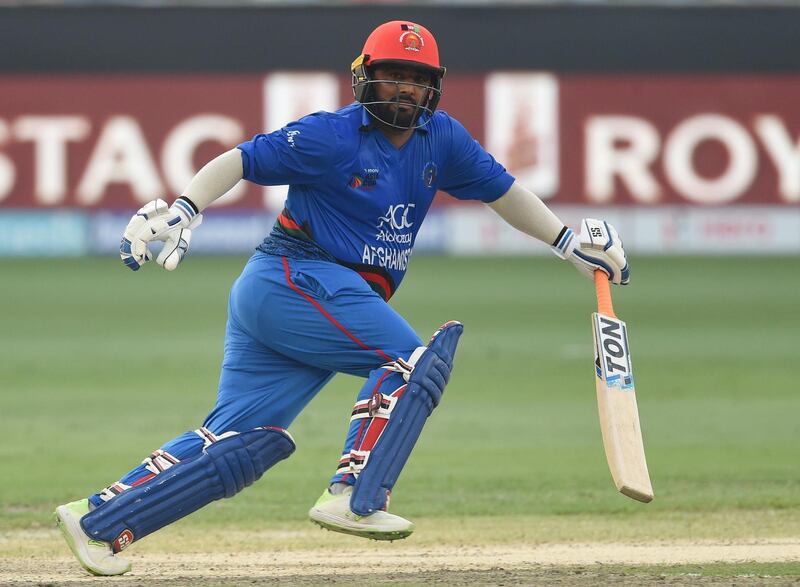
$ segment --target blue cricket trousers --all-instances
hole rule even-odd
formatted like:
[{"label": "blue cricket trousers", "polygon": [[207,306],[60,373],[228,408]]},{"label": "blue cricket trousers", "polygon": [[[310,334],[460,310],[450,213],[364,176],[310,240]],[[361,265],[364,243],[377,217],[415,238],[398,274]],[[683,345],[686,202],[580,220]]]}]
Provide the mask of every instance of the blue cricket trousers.
[{"label": "blue cricket trousers", "polygon": [[[355,403],[367,401],[377,391],[389,395],[404,384],[401,374],[379,367],[398,358],[407,359],[422,342],[405,320],[387,304],[355,271],[336,264],[322,261],[293,259],[255,252],[230,291],[223,360],[216,404],[199,430],[183,434],[165,444],[141,465],[132,470],[116,483],[89,498],[96,506],[128,488],[143,483],[159,472],[160,463],[184,460],[198,456],[205,445],[215,440],[217,435],[230,431],[241,432],[261,426],[287,427],[337,371],[367,378]],[[351,450],[370,449],[375,439],[364,433],[365,419],[352,421],[347,434],[341,463],[347,463]],[[341,466],[331,481],[355,482],[346,466]]]}]

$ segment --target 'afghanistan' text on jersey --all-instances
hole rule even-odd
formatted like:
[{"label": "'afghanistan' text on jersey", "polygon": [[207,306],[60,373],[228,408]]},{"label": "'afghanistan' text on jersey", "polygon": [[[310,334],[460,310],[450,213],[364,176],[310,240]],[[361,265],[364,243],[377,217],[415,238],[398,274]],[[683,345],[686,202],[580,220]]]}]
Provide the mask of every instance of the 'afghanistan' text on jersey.
[{"label": "'afghanistan' text on jersey", "polygon": [[437,191],[442,190],[459,199],[492,202],[504,194],[515,180],[469,134],[459,122],[444,112],[437,111],[427,125],[415,131],[407,143],[398,150],[379,130],[361,104],[354,103],[333,113],[323,112],[314,113],[269,134],[260,134],[238,147],[243,153],[244,178],[262,185],[290,185],[283,218],[295,225],[332,256],[346,264],[372,267],[389,276],[391,294],[403,279],[417,233]]}]

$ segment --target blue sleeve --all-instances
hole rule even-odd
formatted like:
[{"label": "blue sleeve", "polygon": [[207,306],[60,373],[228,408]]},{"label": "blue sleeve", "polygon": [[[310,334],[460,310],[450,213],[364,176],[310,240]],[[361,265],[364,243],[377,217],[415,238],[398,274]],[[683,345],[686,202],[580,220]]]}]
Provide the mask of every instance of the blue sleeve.
[{"label": "blue sleeve", "polygon": [[438,187],[460,200],[479,200],[485,202],[493,202],[506,193],[515,180],[468,132],[460,122],[448,116],[449,123],[452,130],[450,152]]},{"label": "blue sleeve", "polygon": [[253,139],[238,146],[242,153],[244,179],[263,185],[313,184],[325,176],[332,164],[337,150],[336,134],[325,116],[320,114],[312,114],[269,134],[258,134]]}]

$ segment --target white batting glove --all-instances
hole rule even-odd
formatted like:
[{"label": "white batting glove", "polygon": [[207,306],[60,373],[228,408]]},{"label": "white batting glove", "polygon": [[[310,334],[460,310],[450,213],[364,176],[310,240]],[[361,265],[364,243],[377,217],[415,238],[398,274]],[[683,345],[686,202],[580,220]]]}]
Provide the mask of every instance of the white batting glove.
[{"label": "white batting glove", "polygon": [[201,224],[203,219],[202,214],[197,214],[187,228],[173,229],[167,232],[163,247],[156,259],[158,265],[169,271],[174,270],[180,263],[188,251],[192,236],[192,230]]},{"label": "white batting glove", "polygon": [[616,284],[627,285],[630,280],[629,268],[625,252],[616,230],[605,221],[587,218],[582,220],[580,235],[576,236],[572,229],[565,227],[552,247],[553,252],[562,259],[566,259],[573,263],[579,271],[593,281],[595,270],[602,270],[609,276],[609,280]]},{"label": "white batting glove", "polygon": [[142,265],[153,258],[149,248],[149,242],[162,240],[165,244],[156,262],[170,271],[175,269],[186,253],[191,239],[191,230],[202,223],[202,215],[197,213],[193,205],[184,198],[178,198],[170,208],[164,200],[159,199],[149,202],[137,211],[126,226],[120,246],[120,255],[124,264],[134,271],[138,270]]}]

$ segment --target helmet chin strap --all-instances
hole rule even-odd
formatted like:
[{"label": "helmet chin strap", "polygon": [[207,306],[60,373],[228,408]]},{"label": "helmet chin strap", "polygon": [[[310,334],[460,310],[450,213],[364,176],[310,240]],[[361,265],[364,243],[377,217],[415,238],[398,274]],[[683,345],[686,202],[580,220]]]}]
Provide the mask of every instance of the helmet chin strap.
[{"label": "helmet chin strap", "polygon": [[[431,92],[441,93],[435,87],[422,84],[404,84],[423,88],[424,92],[417,102],[406,101],[400,99],[399,82],[393,82],[385,80],[369,80],[365,84],[382,83],[395,83],[396,89],[394,98],[387,100],[378,100],[370,99],[362,103],[369,114],[380,123],[389,127],[401,130],[412,130],[423,127],[430,122],[433,110],[426,105],[430,102]],[[402,103],[414,108],[408,124],[400,124],[399,119],[402,113],[399,107]],[[367,94],[371,99],[374,95],[374,87]],[[394,116],[388,114],[390,107],[394,107]],[[423,119],[423,114],[429,115]]]},{"label": "helmet chin strap", "polygon": [[419,122],[424,113],[431,114],[429,109],[418,104],[408,104],[414,108],[413,113],[409,114],[410,119],[408,124],[401,124],[398,119],[400,118],[401,112],[399,108],[395,108],[393,116],[387,112],[388,107],[398,104],[397,102],[387,101],[366,102],[364,106],[368,113],[381,124],[395,129],[404,130],[413,130],[425,126],[430,120],[430,115]]}]

